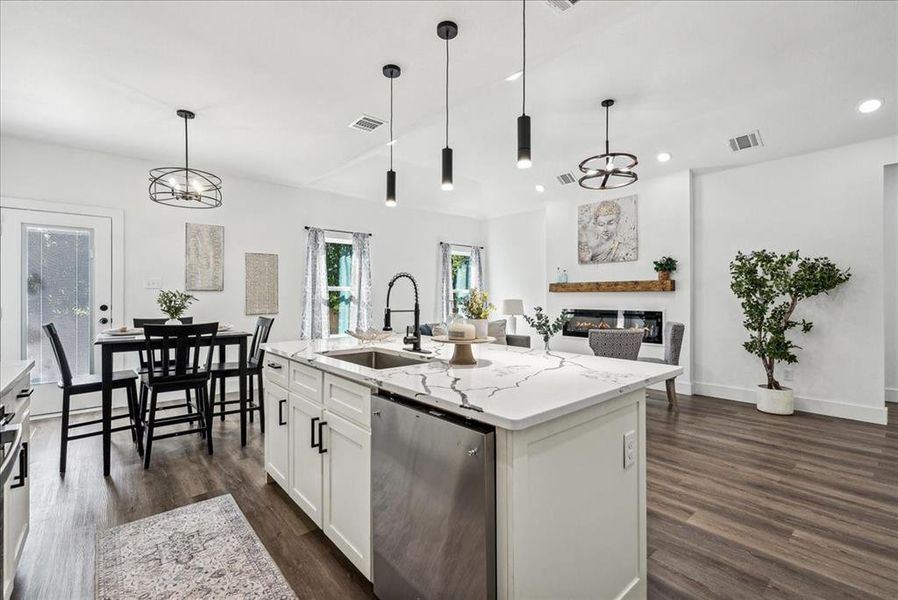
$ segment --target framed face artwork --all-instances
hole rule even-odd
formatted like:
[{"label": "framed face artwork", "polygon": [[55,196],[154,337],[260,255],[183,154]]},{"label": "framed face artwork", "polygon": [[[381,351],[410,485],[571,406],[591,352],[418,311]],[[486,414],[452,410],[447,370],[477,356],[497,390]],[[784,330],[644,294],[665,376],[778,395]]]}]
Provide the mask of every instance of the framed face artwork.
[{"label": "framed face artwork", "polygon": [[637,196],[633,195],[613,200],[606,200],[596,203],[578,206],[578,256],[580,264],[595,264],[636,261],[638,257],[638,243]]}]

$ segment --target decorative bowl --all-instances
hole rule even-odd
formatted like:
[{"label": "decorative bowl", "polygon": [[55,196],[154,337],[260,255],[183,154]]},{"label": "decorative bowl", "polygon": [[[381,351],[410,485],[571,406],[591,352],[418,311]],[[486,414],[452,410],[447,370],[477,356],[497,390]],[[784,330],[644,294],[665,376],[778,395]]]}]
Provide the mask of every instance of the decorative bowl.
[{"label": "decorative bowl", "polygon": [[345,333],[363,342],[377,342],[387,340],[392,334],[393,332],[377,330],[372,328],[365,330],[346,330]]}]

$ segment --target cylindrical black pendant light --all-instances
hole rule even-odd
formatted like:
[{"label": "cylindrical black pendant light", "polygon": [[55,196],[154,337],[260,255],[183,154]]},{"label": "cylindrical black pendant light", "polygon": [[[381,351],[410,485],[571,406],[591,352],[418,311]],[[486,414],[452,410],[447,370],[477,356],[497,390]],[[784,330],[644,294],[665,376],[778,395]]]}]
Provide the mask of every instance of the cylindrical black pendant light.
[{"label": "cylindrical black pendant light", "polygon": [[438,37],[446,41],[446,68],[445,91],[446,113],[445,136],[446,144],[442,151],[441,158],[441,189],[445,191],[450,191],[454,188],[453,181],[453,152],[449,145],[448,133],[449,131],[449,41],[457,36],[458,32],[458,28],[457,24],[451,21],[443,21],[438,24],[437,30]]},{"label": "cylindrical black pendant light", "polygon": [[520,169],[526,169],[531,167],[531,137],[530,118],[526,113],[526,0],[522,0],[522,115],[517,118],[517,167]]},{"label": "cylindrical black pendant light", "polygon": [[382,69],[384,76],[390,80],[390,125],[389,129],[390,133],[389,145],[390,159],[390,168],[387,172],[386,181],[386,193],[385,206],[394,208],[397,204],[396,195],[396,174],[393,168],[393,148],[394,144],[393,131],[393,80],[400,76],[401,70],[399,66],[392,64],[387,64]]}]

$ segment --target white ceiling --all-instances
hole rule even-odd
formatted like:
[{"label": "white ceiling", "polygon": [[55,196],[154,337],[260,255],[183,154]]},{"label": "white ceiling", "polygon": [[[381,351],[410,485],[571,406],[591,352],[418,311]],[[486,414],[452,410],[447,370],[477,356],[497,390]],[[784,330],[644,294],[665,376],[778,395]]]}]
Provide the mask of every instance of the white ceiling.
[{"label": "white ceiling", "polygon": [[[0,3],[0,132],[12,135],[174,164],[182,161],[182,124],[173,112],[182,106],[198,112],[191,126],[191,162],[199,168],[295,186],[313,187],[381,203],[388,156],[386,127],[367,135],[346,126],[361,114],[388,116],[388,85],[380,66],[393,61],[404,69],[395,86],[395,170],[399,173],[399,205],[488,218],[536,208],[550,198],[602,194],[557,184],[554,177],[600,149],[603,141],[602,98],[615,97],[611,127],[612,148],[637,154],[643,179],[682,169],[714,169],[776,158],[897,133],[898,125],[898,2],[581,2],[562,15],[540,1],[528,2],[528,114],[532,115],[534,168],[520,172],[515,166],[515,120],[520,112],[521,80],[507,84],[504,77],[520,68],[520,4],[516,2],[206,2]],[[455,150],[455,191],[439,190],[439,155],[443,142],[444,44],[435,34],[437,21],[455,19],[461,32],[451,43],[450,144]],[[766,146],[734,155],[727,147],[727,138],[758,128]],[[863,115],[854,110],[859,100],[880,97],[886,104],[876,113]],[[654,158],[659,151],[671,152],[673,159],[662,166]],[[533,191],[538,182],[547,186],[543,195]]]}]

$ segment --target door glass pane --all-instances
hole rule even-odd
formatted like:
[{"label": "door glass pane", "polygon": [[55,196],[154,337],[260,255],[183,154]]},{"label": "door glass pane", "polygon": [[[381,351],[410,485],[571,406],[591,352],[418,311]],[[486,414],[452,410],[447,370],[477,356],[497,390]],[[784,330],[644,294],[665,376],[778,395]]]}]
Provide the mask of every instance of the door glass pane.
[{"label": "door glass pane", "polygon": [[92,373],[93,305],[91,296],[93,274],[91,253],[93,230],[25,225],[23,239],[24,279],[23,291],[24,295],[25,331],[23,337],[27,357],[35,360],[35,367],[31,373],[32,383],[57,382],[59,375],[52,348],[41,327],[48,322],[54,322],[74,376]]}]

